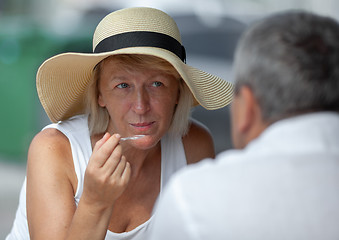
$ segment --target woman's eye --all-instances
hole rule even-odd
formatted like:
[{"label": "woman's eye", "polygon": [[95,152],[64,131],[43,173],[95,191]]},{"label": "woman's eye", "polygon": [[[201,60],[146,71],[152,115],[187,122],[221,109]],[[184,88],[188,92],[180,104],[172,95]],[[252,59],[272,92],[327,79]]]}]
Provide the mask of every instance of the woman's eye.
[{"label": "woman's eye", "polygon": [[119,84],[115,87],[120,88],[126,88],[130,86],[126,83],[122,83],[120,84]]},{"label": "woman's eye", "polygon": [[151,84],[155,87],[159,87],[163,85],[162,82],[154,82]]}]

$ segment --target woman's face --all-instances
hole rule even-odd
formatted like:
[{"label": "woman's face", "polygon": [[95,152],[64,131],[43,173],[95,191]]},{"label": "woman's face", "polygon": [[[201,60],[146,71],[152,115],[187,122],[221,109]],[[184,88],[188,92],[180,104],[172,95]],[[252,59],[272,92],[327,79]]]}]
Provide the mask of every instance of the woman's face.
[{"label": "woman's face", "polygon": [[109,133],[118,133],[123,137],[135,135],[146,135],[145,137],[129,142],[137,147],[146,149],[156,145],[164,134],[167,132],[170,126],[179,95],[179,84],[175,77],[160,71],[148,69],[136,70],[130,65],[127,71],[123,65],[113,58],[102,65],[99,86],[99,91],[98,104],[102,107],[106,108],[110,116],[110,121],[108,127]]}]

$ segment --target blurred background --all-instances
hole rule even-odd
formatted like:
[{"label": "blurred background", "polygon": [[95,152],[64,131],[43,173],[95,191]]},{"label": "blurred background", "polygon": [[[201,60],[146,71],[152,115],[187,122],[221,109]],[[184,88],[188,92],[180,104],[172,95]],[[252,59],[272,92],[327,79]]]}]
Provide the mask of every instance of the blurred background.
[{"label": "blurred background", "polygon": [[[249,23],[272,13],[289,9],[304,9],[339,19],[339,0],[228,0],[74,0],[0,0],[0,106],[1,110],[0,119],[0,239],[4,239],[6,235],[10,230],[18,202],[20,188],[25,176],[27,149],[32,138],[43,126],[50,123],[38,100],[35,85],[35,76],[38,68],[45,59],[62,52],[92,52],[92,35],[96,26],[103,17],[110,12],[127,7],[145,6],[158,8],[166,12],[175,19],[182,34],[183,44],[186,48],[188,64],[217,75],[232,82],[232,65],[234,49],[241,34]],[[213,111],[207,111],[200,107],[193,109],[193,116],[202,122],[210,129],[213,136],[217,153],[232,148],[229,129],[229,107]]]}]

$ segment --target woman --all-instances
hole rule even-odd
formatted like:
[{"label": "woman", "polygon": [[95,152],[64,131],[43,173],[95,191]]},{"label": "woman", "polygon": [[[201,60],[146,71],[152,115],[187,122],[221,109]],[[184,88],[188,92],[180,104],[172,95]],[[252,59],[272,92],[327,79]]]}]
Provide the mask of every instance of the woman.
[{"label": "woman", "polygon": [[[145,232],[152,218],[152,209],[156,199],[171,175],[180,168],[208,157],[214,157],[213,140],[205,127],[189,118],[191,107],[200,104],[208,109],[216,109],[228,105],[232,96],[232,85],[224,80],[201,71],[185,64],[185,53],[176,24],[168,15],[158,10],[149,8],[129,8],[108,14],[99,24],[93,36],[93,54],[68,53],[59,55],[49,59],[39,68],[37,76],[37,89],[40,100],[48,116],[53,123],[45,128],[33,139],[28,153],[27,172],[27,183],[23,187],[16,218],[9,239],[58,239],[145,239]],[[142,134],[141,138],[123,141],[122,137],[131,137]]]}]

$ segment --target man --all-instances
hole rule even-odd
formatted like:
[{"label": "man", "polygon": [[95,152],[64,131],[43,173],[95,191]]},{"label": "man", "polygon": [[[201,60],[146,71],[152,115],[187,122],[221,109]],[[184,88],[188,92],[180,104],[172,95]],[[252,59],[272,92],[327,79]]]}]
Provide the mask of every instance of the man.
[{"label": "man", "polygon": [[207,160],[181,171],[172,179],[167,188],[158,201],[154,219],[149,240],[234,239],[290,239],[323,239],[339,239],[339,24],[332,19],[305,12],[292,11],[274,15],[252,25],[243,35],[236,50],[235,63],[235,97],[231,108],[232,134],[235,150],[226,151],[218,155],[215,161]]}]

